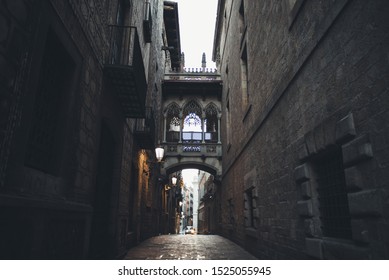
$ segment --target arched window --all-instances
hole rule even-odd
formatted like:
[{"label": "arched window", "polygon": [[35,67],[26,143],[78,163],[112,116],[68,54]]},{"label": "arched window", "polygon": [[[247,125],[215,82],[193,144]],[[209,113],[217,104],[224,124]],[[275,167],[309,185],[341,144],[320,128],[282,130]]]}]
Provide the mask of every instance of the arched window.
[{"label": "arched window", "polygon": [[217,142],[218,140],[218,111],[216,106],[212,103],[206,107],[205,112],[205,119],[204,123],[205,129],[205,140],[208,141]]},{"label": "arched window", "polygon": [[[192,100],[187,103],[183,110],[184,118],[182,140],[187,143],[200,143],[203,138],[203,133],[202,120],[201,118],[202,114],[202,110],[199,104],[196,101]],[[193,147],[187,146],[189,147],[184,147],[184,150],[193,151],[200,151],[200,146]]]},{"label": "arched window", "polygon": [[185,115],[183,131],[191,131],[202,132],[201,122],[201,118],[195,113],[189,113],[186,117]]},{"label": "arched window", "polygon": [[180,110],[179,106],[175,103],[172,103],[167,109],[167,115],[166,122],[167,128],[166,126],[167,141],[174,142],[178,142],[179,140],[179,134],[181,129]]}]

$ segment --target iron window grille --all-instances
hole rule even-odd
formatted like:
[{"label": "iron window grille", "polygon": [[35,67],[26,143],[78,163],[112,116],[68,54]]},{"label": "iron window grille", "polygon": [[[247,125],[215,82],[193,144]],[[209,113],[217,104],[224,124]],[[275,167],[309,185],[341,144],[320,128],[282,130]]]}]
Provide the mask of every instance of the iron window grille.
[{"label": "iron window grille", "polygon": [[49,31],[47,38],[45,49],[41,65],[37,91],[35,97],[33,110],[25,158],[25,165],[54,175],[58,175],[59,170],[62,135],[65,115],[64,111],[66,102],[66,95],[75,65],[67,52],[53,31]]},{"label": "iron window grille", "polygon": [[318,194],[320,217],[323,236],[336,238],[351,239],[351,226],[348,202],[345,179],[342,154],[340,149],[337,150],[330,153],[315,162],[315,167],[317,176],[318,190]]}]

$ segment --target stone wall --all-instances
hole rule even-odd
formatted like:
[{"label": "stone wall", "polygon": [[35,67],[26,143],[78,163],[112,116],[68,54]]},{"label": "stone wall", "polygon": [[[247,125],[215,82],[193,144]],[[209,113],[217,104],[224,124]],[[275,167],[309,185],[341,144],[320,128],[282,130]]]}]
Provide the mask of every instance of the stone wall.
[{"label": "stone wall", "polygon": [[[104,76],[104,65],[109,45],[108,24],[115,24],[118,1],[23,1],[5,1],[0,1],[0,89],[1,114],[0,119],[0,224],[8,230],[1,233],[2,258],[70,258],[117,258],[125,253],[129,228],[133,229],[135,211],[134,206],[144,207],[146,205],[134,203],[136,199],[143,200],[143,197],[135,198],[134,190],[143,189],[136,177],[139,146],[134,137],[134,120],[125,119],[120,102],[116,97],[109,82]],[[70,74],[66,72],[68,81],[58,90],[66,92],[59,105],[58,142],[51,154],[56,167],[44,166],[54,172],[26,165],[26,155],[31,141],[29,132],[33,127],[36,98],[44,59],[48,48],[48,40],[55,46],[59,57],[65,52],[69,58]],[[126,11],[126,25],[134,25],[138,30],[142,56],[148,81],[147,106],[160,106],[161,81],[163,73],[164,57],[160,50],[162,38],[163,5],[161,1],[152,1],[153,26],[151,43],[146,41],[143,35],[144,1],[125,1],[131,5]],[[138,231],[138,240],[157,233],[155,228],[147,228],[150,232]],[[153,198],[151,206],[154,214],[159,197],[146,195]],[[155,215],[149,217],[151,225],[157,219]],[[149,182],[157,182],[153,176]],[[155,190],[154,185],[150,185],[150,190]],[[65,65],[57,65],[60,70]]]},{"label": "stone wall", "polygon": [[[225,1],[225,10],[219,10],[220,40],[217,46],[220,56],[219,68],[224,82],[223,97],[223,140],[223,209],[234,208],[233,212],[224,211],[223,222],[225,235],[245,246],[258,257],[279,259],[292,258],[387,258],[389,254],[387,212],[388,170],[388,81],[384,78],[389,70],[386,50],[388,46],[388,24],[385,18],[389,5],[384,1],[296,1],[296,7],[290,7],[288,2],[244,1],[245,30],[239,35],[239,11],[242,1]],[[333,147],[340,147],[342,154],[351,223],[352,236],[350,240],[327,241],[321,230],[315,175],[311,170],[317,157],[326,153]],[[257,227],[245,228],[244,193],[247,188],[254,188],[258,194],[253,207]],[[248,72],[248,103],[242,95],[241,82],[241,59],[245,45],[247,50]]]}]

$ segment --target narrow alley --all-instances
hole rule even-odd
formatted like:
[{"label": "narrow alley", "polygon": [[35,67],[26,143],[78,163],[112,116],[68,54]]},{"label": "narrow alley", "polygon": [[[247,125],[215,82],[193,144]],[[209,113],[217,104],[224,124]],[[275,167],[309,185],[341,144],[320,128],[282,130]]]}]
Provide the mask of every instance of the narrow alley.
[{"label": "narrow alley", "polygon": [[[282,0],[276,1],[254,0],[0,0],[0,259],[11,260],[235,259],[284,260],[389,260],[389,0]],[[204,48],[196,59],[198,66],[192,66],[183,40],[188,36]],[[211,43],[184,30],[185,22],[189,22],[202,37],[209,30],[213,35]],[[211,20],[204,15],[214,7]],[[189,4],[198,6],[199,12],[190,9]],[[194,169],[194,176],[184,179]]]},{"label": "narrow alley", "polygon": [[175,235],[164,235],[156,236],[146,240],[137,246],[129,250],[124,259],[129,260],[210,260],[255,260],[256,258],[241,247],[225,238],[218,235],[183,235],[179,234]]}]

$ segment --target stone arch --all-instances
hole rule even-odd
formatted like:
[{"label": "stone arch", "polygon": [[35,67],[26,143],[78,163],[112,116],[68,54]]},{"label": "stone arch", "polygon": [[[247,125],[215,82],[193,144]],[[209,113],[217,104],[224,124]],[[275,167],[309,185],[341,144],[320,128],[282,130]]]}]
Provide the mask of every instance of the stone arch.
[{"label": "stone arch", "polygon": [[182,107],[183,113],[184,114],[191,112],[193,112],[201,116],[203,111],[203,108],[200,101],[199,103],[198,100],[195,99],[191,99],[184,103]]},{"label": "stone arch", "polygon": [[174,164],[166,168],[166,175],[172,174],[172,173],[185,169],[198,169],[209,173],[214,176],[217,176],[219,173],[217,169],[214,165],[206,164],[208,163],[202,163],[193,161],[189,161],[187,162]]},{"label": "stone arch", "polygon": [[181,110],[180,104],[179,106],[177,103],[178,102],[173,101],[171,102],[167,105],[166,104],[164,112],[167,113],[172,110],[178,110],[177,112],[178,114],[179,110]]},{"label": "stone arch", "polygon": [[213,102],[209,102],[205,107],[204,111],[207,112],[208,110],[212,110],[215,109],[217,113],[221,114],[219,113],[221,113],[221,109]]},{"label": "stone arch", "polygon": [[179,113],[181,109],[181,107],[174,101],[165,106],[164,113],[167,114],[171,113],[175,114],[179,114]]}]

